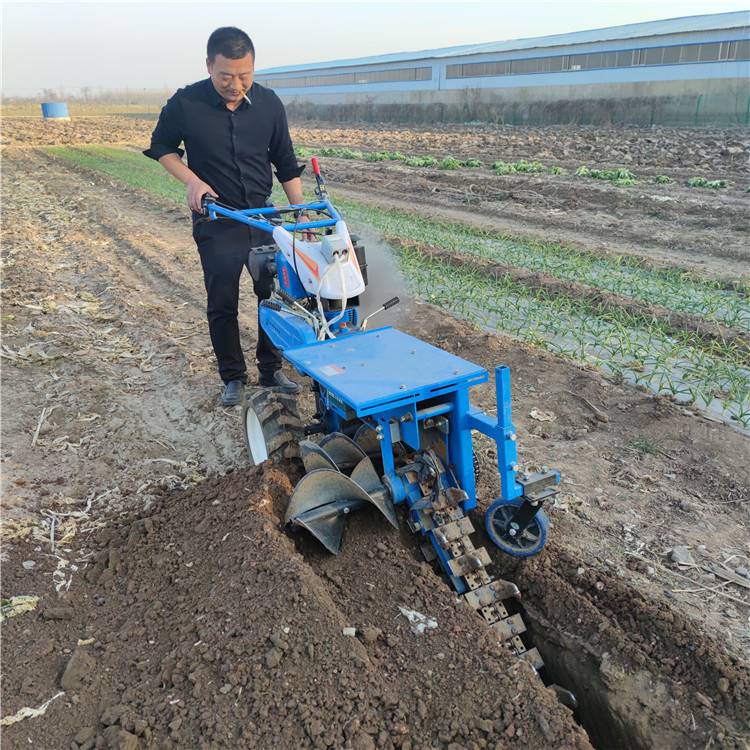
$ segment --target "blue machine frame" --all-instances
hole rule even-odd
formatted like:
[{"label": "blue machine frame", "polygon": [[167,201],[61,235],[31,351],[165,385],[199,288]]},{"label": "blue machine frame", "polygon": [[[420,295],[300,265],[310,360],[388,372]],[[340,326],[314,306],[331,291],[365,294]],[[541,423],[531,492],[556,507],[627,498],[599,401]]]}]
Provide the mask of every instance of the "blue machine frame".
[{"label": "blue machine frame", "polygon": [[[397,470],[394,453],[395,443],[403,443],[415,452],[437,448],[443,467],[441,477],[444,486],[464,491],[461,507],[465,513],[475,508],[477,504],[472,432],[477,431],[494,440],[497,450],[497,465],[501,480],[501,497],[495,504],[514,504],[522,533],[554,490],[546,489],[540,494],[529,493],[529,482],[519,481],[516,432],[512,419],[510,371],[506,365],[495,367],[496,419],[470,404],[470,389],[489,380],[489,373],[483,368],[390,327],[366,331],[345,327],[335,339],[318,341],[312,328],[298,315],[278,304],[263,302],[260,307],[260,324],[286,359],[299,373],[312,378],[325,433],[340,432],[351,435],[363,425],[373,430],[380,446],[384,481],[395,504],[406,502],[415,522],[425,497],[418,483],[407,481],[405,472]],[[210,217],[224,216],[270,233],[280,223],[272,224],[267,218],[280,212],[317,211],[330,217],[315,221],[280,224],[290,231],[333,227],[341,216],[326,198],[319,201],[278,209],[274,207],[236,211],[210,202],[207,207]],[[448,558],[439,543],[430,537],[441,563],[460,594],[467,589],[461,578],[451,575]],[[558,472],[547,472],[538,486],[556,485],[560,480]],[[540,551],[544,538],[534,551],[504,549],[524,557]],[[356,307],[348,318],[356,323]],[[432,531],[422,529],[429,539]]]},{"label": "blue machine frame", "polygon": [[468,499],[462,504],[466,512],[476,507],[476,495],[471,431],[476,430],[496,441],[503,499],[519,498],[524,488],[516,482],[517,462],[516,435],[511,416],[510,375],[508,367],[500,366],[495,369],[498,419],[494,420],[483,412],[470,404],[469,392],[472,387],[487,381],[489,376],[487,370],[395,329],[388,327],[366,332],[346,334],[331,341],[319,342],[283,349],[283,355],[299,372],[312,378],[318,385],[328,431],[342,431],[346,423],[357,420],[371,427],[379,437],[384,471],[389,480],[394,502],[399,503],[407,499],[408,492],[396,470],[393,452],[393,443],[401,441],[414,450],[424,449],[420,439],[420,424],[443,416],[448,423],[445,435],[447,463],[456,478],[452,483],[466,492]]},{"label": "blue machine frame", "polygon": [[[264,217],[277,216],[281,210],[273,206],[251,209],[235,209],[224,206],[213,201],[207,201],[206,208],[209,218],[213,220],[220,216],[231,219],[271,234],[278,224],[274,224],[267,220],[259,220],[251,217],[259,216]],[[326,212],[331,218],[301,223],[288,223],[279,225],[288,231],[302,231],[332,227],[342,218],[328,199],[318,201],[304,204],[292,204],[283,208],[283,212],[300,212],[307,211]]]}]

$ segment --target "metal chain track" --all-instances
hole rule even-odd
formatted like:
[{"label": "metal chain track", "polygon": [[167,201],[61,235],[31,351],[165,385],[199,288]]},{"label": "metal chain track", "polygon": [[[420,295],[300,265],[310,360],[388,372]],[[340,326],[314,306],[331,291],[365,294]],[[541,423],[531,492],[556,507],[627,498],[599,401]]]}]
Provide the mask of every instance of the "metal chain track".
[{"label": "metal chain track", "polygon": [[[494,580],[486,568],[492,561],[485,547],[476,548],[470,537],[475,531],[471,519],[464,514],[463,504],[467,499],[466,491],[450,485],[443,478],[450,473],[442,459],[433,450],[427,450],[399,470],[409,487],[419,488],[420,499],[409,504],[408,523],[411,532],[426,535],[428,540],[422,546],[422,551],[428,563],[438,559],[454,587],[468,605],[484,619],[501,645],[525,660],[537,671],[545,665],[536,647],[527,647],[522,637],[527,629],[522,617],[512,602],[521,596],[515,584],[504,580]],[[307,471],[306,479],[299,483],[290,502],[290,508],[301,491],[303,483],[314,477],[343,492],[343,498],[356,487],[375,504],[375,496],[380,492],[387,496],[387,488],[381,485],[372,464],[360,447],[343,434],[332,433],[317,444],[304,441],[300,444],[300,452]],[[303,525],[325,544],[322,528],[316,533],[308,519]],[[316,483],[312,496],[320,506],[320,487]],[[303,518],[304,514],[299,514],[297,520]]]},{"label": "metal chain track", "polygon": [[[410,516],[409,525],[412,532],[432,533],[432,540],[421,545],[422,552],[428,562],[436,560],[439,556],[433,545],[438,544],[446,559],[451,582],[471,609],[480,614],[503,646],[530,664],[537,672],[545,665],[536,647],[527,647],[521,636],[527,629],[520,613],[509,614],[514,608],[511,603],[521,597],[515,584],[501,579],[495,581],[485,568],[492,562],[485,547],[476,548],[470,537],[476,531],[470,519],[465,515],[460,503],[460,497],[453,497],[451,491],[440,491],[436,500],[426,503],[416,511],[419,521],[415,522]],[[469,590],[462,593],[457,585],[457,581],[462,581]]]}]

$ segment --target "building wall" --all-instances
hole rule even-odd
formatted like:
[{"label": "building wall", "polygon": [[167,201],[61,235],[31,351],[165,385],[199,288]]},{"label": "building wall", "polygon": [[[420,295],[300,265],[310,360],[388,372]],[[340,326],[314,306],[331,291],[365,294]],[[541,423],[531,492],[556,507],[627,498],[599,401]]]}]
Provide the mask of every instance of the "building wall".
[{"label": "building wall", "polygon": [[[457,70],[474,72],[485,69],[474,67],[456,69],[456,65],[546,58],[700,44],[747,39],[747,29],[730,29],[612,40],[581,44],[437,58],[425,58],[363,66],[321,67],[312,71],[281,71],[258,78],[275,88],[294,119],[313,119],[417,122],[473,120],[522,124],[582,123],[603,124],[750,125],[750,60],[644,65],[537,73],[454,77]],[[403,77],[411,67],[418,70],[414,80],[377,80],[386,77]],[[336,85],[293,86],[294,79],[312,83],[323,80]],[[339,80],[352,81],[352,76],[373,82],[338,84]],[[742,56],[747,57],[748,42],[744,42]]]},{"label": "building wall", "polygon": [[282,97],[292,120],[326,120],[342,122],[357,120],[375,122],[421,123],[442,122],[488,122],[519,125],[580,124],[704,126],[717,125],[746,127],[750,121],[750,92],[746,81],[737,81],[733,87],[724,79],[699,79],[687,81],[611,83],[502,89],[482,88],[434,92],[413,92],[406,95],[388,92],[370,94],[337,94],[319,95],[312,99],[302,96]]}]

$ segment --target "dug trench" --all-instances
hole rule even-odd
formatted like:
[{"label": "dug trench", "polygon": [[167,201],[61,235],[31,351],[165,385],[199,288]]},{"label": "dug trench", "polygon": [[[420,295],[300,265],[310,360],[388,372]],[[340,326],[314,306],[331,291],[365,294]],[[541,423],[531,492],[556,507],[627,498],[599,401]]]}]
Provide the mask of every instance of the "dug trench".
[{"label": "dug trench", "polygon": [[[4,716],[51,699],[44,719],[26,719],[5,728],[4,747],[77,748],[440,748],[556,747],[562,748],[745,747],[750,687],[736,660],[684,618],[552,545],[537,558],[516,566],[494,554],[497,572],[517,580],[524,595],[525,615],[547,663],[547,681],[556,680],[578,692],[581,708],[574,717],[526,663],[500,648],[479,616],[461,604],[447,583],[420,557],[417,538],[386,526],[377,514],[363,511],[351,518],[341,554],[333,558],[305,535],[288,536],[280,519],[299,469],[266,465],[209,479],[189,490],[163,492],[146,508],[114,515],[88,537],[78,535],[73,555],[80,566],[70,590],[58,597],[48,585],[55,557],[33,570],[37,591],[47,590],[36,609],[6,621],[2,649],[6,675]],[[32,553],[26,540],[8,545],[2,596],[29,586],[20,563]],[[438,626],[417,635],[399,607],[426,613]]]},{"label": "dug trench", "polygon": [[715,640],[697,630],[691,622],[668,606],[651,601],[627,584],[598,569],[593,569],[552,542],[540,558],[515,565],[495,554],[499,570],[520,587],[523,595],[522,610],[533,641],[545,659],[544,680],[563,685],[577,695],[578,707],[573,717],[585,727],[592,743],[599,748],[676,748],[720,746],[747,748],[747,697],[750,687],[746,669]]}]

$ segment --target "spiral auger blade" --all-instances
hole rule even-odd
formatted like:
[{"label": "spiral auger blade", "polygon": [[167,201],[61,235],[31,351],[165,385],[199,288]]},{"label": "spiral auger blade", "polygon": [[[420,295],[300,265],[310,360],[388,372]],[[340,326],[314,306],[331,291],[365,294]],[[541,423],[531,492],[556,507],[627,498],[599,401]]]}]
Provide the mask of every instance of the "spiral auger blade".
[{"label": "spiral auger blade", "polygon": [[395,529],[399,528],[394,506],[387,488],[382,484],[370,458],[365,456],[355,467],[351,475],[351,479],[368,494],[369,502],[381,512]]},{"label": "spiral auger blade", "polygon": [[[307,529],[331,554],[337,554],[340,549],[346,518],[349,513],[370,504],[377,508],[394,528],[398,528],[398,522],[388,490],[381,482],[370,459],[356,444],[343,434],[333,433],[317,444],[307,441],[300,442],[300,453],[305,467],[308,472],[297,484],[292,494],[285,518],[286,523]],[[351,477],[343,472],[352,468]]]},{"label": "spiral auger blade", "polygon": [[300,455],[306,472],[309,473],[318,469],[330,469],[338,472],[338,466],[332,457],[326,450],[316,443],[309,440],[301,440],[299,444]]},{"label": "spiral auger blade", "polygon": [[348,473],[363,459],[367,457],[366,454],[359,445],[343,433],[334,432],[325,436],[319,443],[319,447],[327,453],[341,472]]},{"label": "spiral auger blade", "polygon": [[354,434],[354,441],[368,456],[376,456],[380,454],[380,445],[375,430],[368,425],[362,424]]}]

